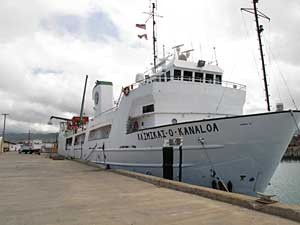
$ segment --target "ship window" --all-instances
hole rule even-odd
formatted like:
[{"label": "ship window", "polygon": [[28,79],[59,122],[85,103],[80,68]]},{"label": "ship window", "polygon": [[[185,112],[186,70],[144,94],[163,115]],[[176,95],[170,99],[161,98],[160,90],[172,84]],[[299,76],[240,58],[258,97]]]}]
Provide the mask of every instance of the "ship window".
[{"label": "ship window", "polygon": [[78,135],[75,137],[75,140],[74,145],[79,145],[84,143],[85,135],[85,133]]},{"label": "ship window", "polygon": [[72,144],[72,137],[68,138],[66,140],[66,146],[71,146]]},{"label": "ship window", "polygon": [[94,97],[94,101],[95,105],[97,105],[99,101],[99,94],[100,93],[96,92]]},{"label": "ship window", "polygon": [[159,82],[159,76],[157,75],[152,76],[154,77],[153,82]]},{"label": "ship window", "polygon": [[193,72],[189,71],[184,71],[183,74],[183,80],[186,81],[192,81],[192,76]]},{"label": "ship window", "polygon": [[174,73],[174,80],[181,80],[181,70],[176,70],[175,68]]},{"label": "ship window", "polygon": [[161,76],[161,82],[165,82],[165,75],[164,72]]},{"label": "ship window", "polygon": [[170,71],[167,71],[166,74],[166,81],[170,81],[171,79],[170,75]]},{"label": "ship window", "polygon": [[218,84],[222,84],[222,76],[220,75],[216,75],[215,83]]},{"label": "ship window", "polygon": [[213,74],[206,74],[206,83],[208,83],[213,84],[214,76]]},{"label": "ship window", "polygon": [[155,112],[154,111],[154,104],[149,105],[143,106],[143,113]]},{"label": "ship window", "polygon": [[101,127],[90,131],[88,140],[90,141],[95,140],[110,138],[109,137],[111,129],[111,125],[107,125],[102,127]]},{"label": "ship window", "polygon": [[195,72],[195,80],[193,81],[198,82],[203,82],[203,73]]}]

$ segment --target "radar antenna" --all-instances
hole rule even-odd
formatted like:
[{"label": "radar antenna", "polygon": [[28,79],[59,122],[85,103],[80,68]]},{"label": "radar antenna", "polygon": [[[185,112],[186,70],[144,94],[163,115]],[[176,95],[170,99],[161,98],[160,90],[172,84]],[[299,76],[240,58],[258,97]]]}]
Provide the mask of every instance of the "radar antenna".
[{"label": "radar antenna", "polygon": [[176,51],[177,55],[178,58],[181,50],[181,47],[185,46],[183,45],[185,44],[179,44],[181,45],[177,45],[171,48],[174,49]]},{"label": "radar antenna", "polygon": [[195,50],[193,49],[188,49],[190,50],[183,51],[182,54],[186,54],[185,55],[187,59],[190,57],[190,53]]}]

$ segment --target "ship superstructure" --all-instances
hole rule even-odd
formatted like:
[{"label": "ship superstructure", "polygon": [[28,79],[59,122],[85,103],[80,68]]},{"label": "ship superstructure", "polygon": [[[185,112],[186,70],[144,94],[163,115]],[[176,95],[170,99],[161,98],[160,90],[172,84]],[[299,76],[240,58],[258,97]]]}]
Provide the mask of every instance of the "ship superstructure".
[{"label": "ship superstructure", "polygon": [[[59,139],[59,153],[68,157],[77,158],[102,164],[111,168],[122,168],[175,180],[179,180],[179,171],[182,175],[182,181],[237,192],[251,194],[264,191],[290,140],[300,119],[300,112],[286,111],[247,115],[242,115],[246,91],[244,85],[223,81],[223,69],[215,65],[208,64],[202,60],[195,62],[175,55],[158,66],[156,74],[137,74],[135,83],[124,87],[120,98],[116,105],[113,104],[113,83],[106,81],[97,81],[93,89],[94,117],[80,126],[72,126],[69,121],[62,123]],[[183,157],[181,166],[179,162],[180,149]]]}]

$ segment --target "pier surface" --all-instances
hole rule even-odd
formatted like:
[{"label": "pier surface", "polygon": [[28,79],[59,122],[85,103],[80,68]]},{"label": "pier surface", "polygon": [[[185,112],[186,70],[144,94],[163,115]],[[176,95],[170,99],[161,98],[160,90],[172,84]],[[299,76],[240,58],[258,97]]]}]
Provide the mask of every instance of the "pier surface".
[{"label": "pier surface", "polygon": [[67,160],[53,160],[37,155],[26,155],[14,153],[1,153],[0,158],[0,225],[41,225],[52,224],[69,225],[126,224],[130,225],[145,224],[221,224],[235,224],[239,225],[250,224],[278,224],[282,225],[299,223],[279,217],[194,195],[160,187],[132,178]]}]

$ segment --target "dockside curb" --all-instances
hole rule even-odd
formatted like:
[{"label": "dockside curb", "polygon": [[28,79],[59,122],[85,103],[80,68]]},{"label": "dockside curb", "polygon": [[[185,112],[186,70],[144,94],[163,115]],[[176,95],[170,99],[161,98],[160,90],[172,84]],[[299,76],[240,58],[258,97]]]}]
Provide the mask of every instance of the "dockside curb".
[{"label": "dockside curb", "polygon": [[[256,202],[257,198],[245,195],[234,193],[230,193],[200,186],[193,185],[176,181],[170,180],[165,179],[157,177],[124,170],[116,169],[109,169],[107,171],[137,179],[157,186],[171,189],[200,196],[219,201],[231,204],[258,211],[288,219],[295,221],[300,222],[300,206],[287,205],[282,203],[275,203],[266,205]],[[105,169],[104,167],[95,163],[75,159],[74,161],[81,163],[101,169]]]}]

